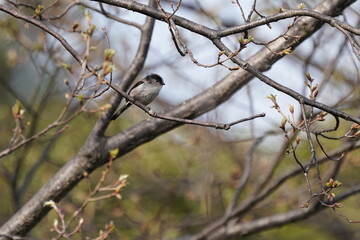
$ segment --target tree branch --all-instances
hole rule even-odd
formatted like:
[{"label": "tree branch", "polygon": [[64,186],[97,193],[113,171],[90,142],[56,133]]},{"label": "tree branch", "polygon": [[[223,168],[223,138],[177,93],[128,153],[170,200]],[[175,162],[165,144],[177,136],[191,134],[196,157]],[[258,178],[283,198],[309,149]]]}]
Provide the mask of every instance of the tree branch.
[{"label": "tree branch", "polygon": [[130,96],[115,85],[110,85],[112,84],[107,82],[108,85],[127,100],[141,109],[149,115],[149,116],[160,119],[167,120],[183,124],[197,125],[200,126],[213,128],[218,129],[228,130],[234,125],[257,118],[261,117],[265,117],[265,113],[256,114],[256,115],[246,118],[234,121],[230,123],[224,123],[204,122],[193,120],[169,116],[157,113],[153,111],[148,107],[136,101]]}]

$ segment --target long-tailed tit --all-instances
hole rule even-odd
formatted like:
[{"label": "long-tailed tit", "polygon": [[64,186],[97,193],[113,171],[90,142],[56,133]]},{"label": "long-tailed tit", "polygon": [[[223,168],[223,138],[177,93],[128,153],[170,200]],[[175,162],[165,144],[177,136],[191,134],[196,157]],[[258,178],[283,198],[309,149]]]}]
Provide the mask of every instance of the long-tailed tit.
[{"label": "long-tailed tit", "polygon": [[[144,105],[148,105],[149,104],[156,98],[160,91],[163,85],[165,85],[164,81],[163,80],[159,75],[155,74],[150,74],[143,79],[139,81],[129,90],[128,95],[132,97],[136,101]],[[126,101],[125,105],[118,110],[112,117],[111,120],[114,120],[119,117],[119,115],[129,108],[132,104],[130,101]]]}]

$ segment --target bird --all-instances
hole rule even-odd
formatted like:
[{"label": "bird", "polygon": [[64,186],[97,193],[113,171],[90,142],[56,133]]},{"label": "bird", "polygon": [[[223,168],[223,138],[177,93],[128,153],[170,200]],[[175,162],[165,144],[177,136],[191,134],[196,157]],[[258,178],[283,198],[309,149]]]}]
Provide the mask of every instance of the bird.
[{"label": "bird", "polygon": [[[136,101],[144,105],[147,105],[151,103],[158,95],[161,89],[165,84],[163,80],[159,75],[155,74],[151,74],[146,76],[146,77],[139,81],[128,91],[128,95],[130,96]],[[114,120],[118,118],[123,112],[129,108],[132,104],[130,101],[126,100],[126,101],[125,105],[120,108],[111,118],[111,120]]]}]

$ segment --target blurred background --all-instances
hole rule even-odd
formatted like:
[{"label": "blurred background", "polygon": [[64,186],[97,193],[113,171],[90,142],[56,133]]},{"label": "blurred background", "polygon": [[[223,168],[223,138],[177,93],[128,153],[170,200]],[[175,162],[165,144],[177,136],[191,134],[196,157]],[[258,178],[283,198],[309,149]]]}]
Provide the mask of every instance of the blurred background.
[{"label": "blurred background", "polygon": [[[238,202],[243,201],[261,189],[259,183],[266,172],[275,165],[272,181],[299,167],[292,156],[286,154],[288,142],[279,126],[283,118],[272,106],[272,102],[267,97],[271,94],[275,95],[282,112],[290,117],[289,104],[294,106],[294,119],[300,121],[300,109],[297,101],[255,79],[220,106],[197,119],[204,121],[226,123],[264,112],[266,117],[236,125],[228,131],[192,126],[182,126],[155,139],[114,162],[107,181],[112,182],[122,174],[129,174],[129,184],[121,193],[123,200],[112,198],[92,203],[84,211],[84,230],[73,238],[96,237],[100,229],[111,220],[116,226],[109,239],[174,239],[196,233],[209,223],[222,216],[233,195],[245,168],[247,155],[253,153],[250,176]],[[16,123],[13,113],[14,106],[21,106],[25,110],[22,120],[23,130],[18,139],[33,136],[58,118],[67,105],[65,116],[73,116],[84,102],[79,97],[70,103],[67,95],[83,75],[81,67],[56,39],[37,28],[0,11],[0,143],[1,151],[7,148],[13,139]],[[95,123],[115,92],[109,89],[99,97],[86,101],[86,106],[66,124],[66,128],[50,131],[45,135],[5,156],[0,161],[0,186],[2,190],[0,201],[0,223],[4,222],[45,183],[61,166],[78,152]],[[331,26],[325,25],[292,52],[273,65],[265,74],[277,82],[307,96],[311,93],[305,84],[305,73],[309,73],[319,87],[318,101],[359,117],[359,64],[343,34]],[[81,55],[89,49],[88,60],[93,66],[100,66],[104,60],[104,49],[115,49],[113,83],[118,84],[134,57],[139,43],[140,32],[138,28],[104,16],[97,3],[83,1],[23,1],[0,1],[2,5],[18,10],[31,17],[39,5],[45,6],[43,23],[60,33]],[[162,113],[204,91],[231,72],[223,66],[205,68],[195,65],[188,56],[182,57],[176,50],[166,23],[157,20],[145,66],[138,79],[150,73],[161,74],[166,84],[156,101],[149,106],[154,110]],[[360,239],[358,224],[350,224],[330,208],[302,221],[291,223],[244,237],[246,239]],[[177,15],[215,29],[245,24],[239,6],[232,0],[221,1],[183,0]],[[298,208],[310,199],[304,176],[300,173],[286,181],[265,199],[250,209],[240,220],[244,222]],[[252,29],[249,33],[255,39],[239,55],[246,60],[284,32],[295,19],[289,19]],[[204,65],[216,63],[219,50],[207,39],[179,27],[181,36],[197,60]],[[344,184],[339,193],[359,184],[359,149],[347,153],[337,177]],[[281,9],[297,9],[302,2],[306,9],[312,9],[319,1],[262,1],[257,1],[256,10],[264,16],[275,14]],[[140,109],[133,107],[110,125],[106,133],[110,136],[148,118]],[[61,201],[62,210],[69,215],[83,203],[89,193],[87,181],[83,181]],[[31,232],[29,236],[39,239],[49,239],[57,234],[50,231],[56,216],[52,210]],[[143,25],[145,17],[141,14],[103,4],[108,13],[127,21]],[[341,212],[351,219],[358,220],[360,205],[358,195],[344,200]],[[359,5],[357,1],[338,18],[354,26],[359,26]],[[310,155],[309,147],[304,134],[299,134],[302,140],[296,151],[300,160],[306,163]],[[87,48],[82,34],[88,27],[89,18],[96,28],[91,38],[91,49]],[[325,140],[321,142],[328,153],[340,148],[345,140]],[[341,119],[338,131],[328,134],[334,137],[344,136],[352,124]],[[235,52],[242,34],[228,36],[224,41]],[[313,128],[322,129],[334,127],[335,119],[327,115],[326,121],[315,124]],[[246,17],[253,5],[253,1],[239,1]],[[96,184],[101,177],[102,168],[90,175],[90,184]],[[91,92],[95,77],[87,79],[90,88],[79,93],[85,95]],[[165,10],[171,12],[171,1],[160,1]],[[260,140],[255,151],[250,150],[255,140]],[[224,65],[231,67],[236,66],[228,60]],[[324,155],[317,146],[319,158]],[[329,165],[321,167],[325,173]],[[73,3],[73,7],[64,12]]]}]

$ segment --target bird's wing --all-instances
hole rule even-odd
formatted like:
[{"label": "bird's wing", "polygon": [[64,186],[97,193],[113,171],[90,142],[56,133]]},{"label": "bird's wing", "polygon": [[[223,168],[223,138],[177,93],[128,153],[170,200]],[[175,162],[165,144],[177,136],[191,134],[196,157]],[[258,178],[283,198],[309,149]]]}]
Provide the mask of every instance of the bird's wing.
[{"label": "bird's wing", "polygon": [[130,95],[130,92],[135,88],[143,84],[144,84],[144,80],[142,80],[138,81],[128,92],[128,95]]}]

